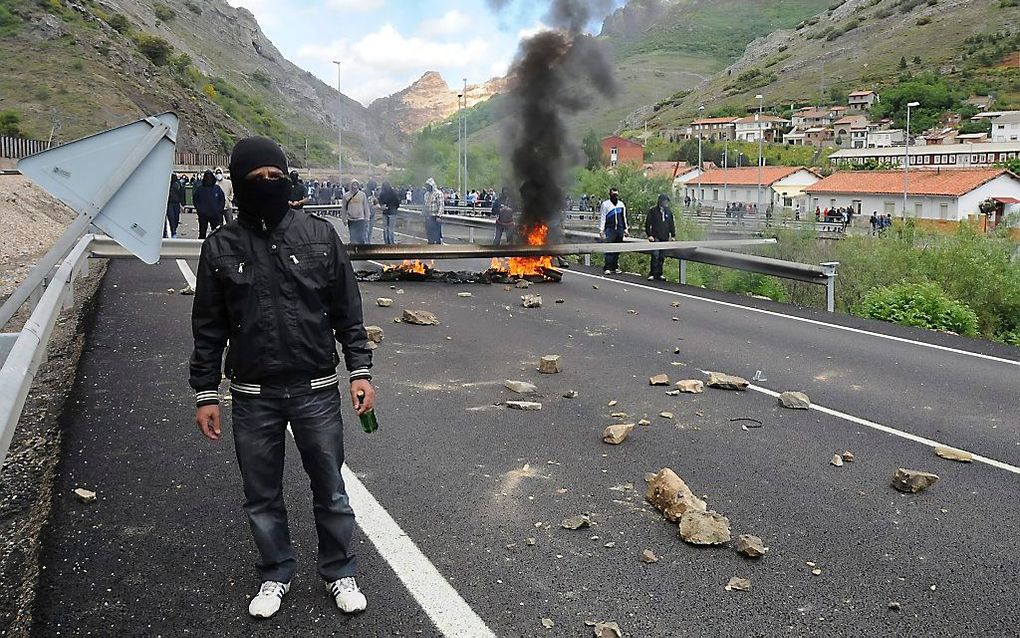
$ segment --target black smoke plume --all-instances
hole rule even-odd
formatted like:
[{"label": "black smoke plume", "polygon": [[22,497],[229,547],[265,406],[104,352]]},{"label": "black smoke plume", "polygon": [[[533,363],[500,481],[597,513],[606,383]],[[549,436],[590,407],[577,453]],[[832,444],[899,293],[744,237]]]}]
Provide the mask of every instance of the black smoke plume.
[{"label": "black smoke plume", "polygon": [[[581,32],[593,17],[604,15],[614,4],[612,0],[553,0],[547,18],[554,28],[523,40],[510,71],[511,89],[504,103],[504,141],[509,157],[513,183],[518,185],[520,194],[521,224],[527,231],[538,225],[558,226],[556,217],[561,213],[569,170],[581,162],[582,153],[566,127],[566,117],[585,109],[595,99],[607,99],[616,94],[616,85],[608,55],[602,43]],[[512,0],[489,0],[498,9],[510,4]]]}]

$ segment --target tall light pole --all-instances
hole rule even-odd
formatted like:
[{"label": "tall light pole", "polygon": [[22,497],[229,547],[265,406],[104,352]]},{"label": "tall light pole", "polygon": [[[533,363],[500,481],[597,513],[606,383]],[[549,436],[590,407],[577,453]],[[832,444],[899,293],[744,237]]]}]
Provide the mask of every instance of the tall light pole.
[{"label": "tall light pole", "polygon": [[[702,133],[701,129],[704,124],[698,124],[699,128],[698,135],[698,164],[697,189],[696,194],[698,197],[702,196],[702,176],[703,170],[702,147]],[[704,105],[698,107],[699,120],[701,119],[705,108]],[[698,208],[696,204],[696,211]]]},{"label": "tall light pole", "polygon": [[337,113],[336,117],[338,132],[338,182],[341,187],[341,192],[343,187],[342,172],[342,124],[341,120],[342,114],[341,74],[341,61],[332,61],[337,67],[337,90],[338,94],[337,107]]},{"label": "tall light pole", "polygon": [[457,94],[458,104],[458,114],[457,118],[458,130],[458,142],[457,149],[458,155],[457,166],[458,170],[457,183],[457,191],[462,193],[463,167],[462,161],[463,143],[463,139],[462,135],[463,129],[462,123],[463,115],[462,109],[463,101],[463,93]]},{"label": "tall light pole", "polygon": [[906,217],[907,211],[908,188],[909,180],[909,157],[910,135],[910,116],[911,108],[919,106],[919,102],[914,101],[907,103],[906,127],[905,136],[904,173],[904,184],[903,207],[901,219]]},{"label": "tall light pole", "polygon": [[467,197],[467,191],[469,187],[468,172],[468,145],[467,136],[468,132],[467,123],[467,89],[466,78],[463,78],[463,101],[464,105],[463,118],[463,137],[464,141],[463,148],[463,164],[464,190],[463,197]]},{"label": "tall light pole", "polygon": [[723,197],[723,201],[728,211],[728,197],[727,193],[728,189],[728,138],[725,138],[724,145],[724,165],[723,170],[724,174]]},{"label": "tall light pole", "polygon": [[757,124],[758,146],[758,176],[756,213],[760,213],[762,193],[762,177],[763,155],[763,123],[762,119],[763,109],[763,95],[759,94],[754,97],[759,100],[759,111],[755,116],[755,120]]}]

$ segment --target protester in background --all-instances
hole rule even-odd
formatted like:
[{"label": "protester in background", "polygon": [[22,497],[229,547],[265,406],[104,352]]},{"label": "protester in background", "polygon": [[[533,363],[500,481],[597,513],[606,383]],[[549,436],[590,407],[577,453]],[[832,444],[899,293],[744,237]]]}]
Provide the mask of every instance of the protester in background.
[{"label": "protester in background", "polygon": [[371,226],[370,228],[371,208],[368,196],[361,188],[361,183],[354,178],[351,182],[351,189],[344,199],[344,210],[350,236],[350,243],[355,244],[366,244],[370,243]]},{"label": "protester in background", "polygon": [[225,179],[224,170],[220,167],[214,168],[214,174],[216,178],[217,184],[223,192],[225,200],[224,217],[225,224],[233,221],[233,186],[229,179]]},{"label": "protester in background", "polygon": [[512,244],[515,240],[514,235],[514,230],[515,226],[513,205],[508,188],[503,187],[499,196],[493,203],[491,211],[495,218],[495,231],[493,245],[499,245],[504,235],[508,244]]},{"label": "protester in background", "polygon": [[205,239],[210,226],[214,231],[222,224],[225,205],[225,197],[223,191],[218,186],[213,172],[207,170],[204,174],[200,185],[193,191],[193,202],[199,221],[199,239]]},{"label": "protester in background", "polygon": [[[626,206],[619,198],[619,191],[616,187],[609,189],[609,199],[602,202],[600,212],[601,216],[599,228],[600,240],[607,243],[621,243],[629,233],[626,216]],[[606,253],[604,258],[605,266],[604,274],[620,273],[619,265],[619,253]]]},{"label": "protester in background", "polygon": [[300,178],[298,172],[295,170],[290,172],[290,180],[292,185],[289,204],[291,208],[295,208],[300,209],[310,201],[307,192],[307,187]]},{"label": "protester in background", "polygon": [[384,242],[388,245],[393,245],[397,243],[395,239],[395,226],[400,204],[400,198],[396,190],[394,190],[388,182],[384,180],[378,198],[379,203],[382,208],[385,222],[384,229]]},{"label": "protester in background", "polygon": [[[649,241],[671,241],[676,235],[674,218],[669,206],[670,198],[665,194],[660,194],[656,205],[650,208],[647,213],[644,225],[645,233]],[[665,255],[663,250],[652,251],[650,273],[647,279],[650,281],[655,280],[663,281],[663,266]]]},{"label": "protester in background", "polygon": [[[185,189],[183,184],[175,173],[171,173],[167,207],[167,218],[169,226],[170,238],[177,238],[177,231],[179,224],[182,205],[185,199]],[[167,232],[165,228],[163,232],[163,237],[167,237]]]},{"label": "protester in background", "polygon": [[425,221],[427,240],[428,244],[442,244],[442,229],[440,215],[442,215],[445,209],[443,192],[438,188],[434,179],[430,177],[426,182],[424,197],[423,213]]}]

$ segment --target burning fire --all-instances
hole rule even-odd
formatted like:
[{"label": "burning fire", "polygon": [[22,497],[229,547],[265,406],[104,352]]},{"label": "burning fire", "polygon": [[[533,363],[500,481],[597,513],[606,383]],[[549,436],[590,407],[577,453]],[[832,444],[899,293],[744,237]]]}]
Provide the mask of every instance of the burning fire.
[{"label": "burning fire", "polygon": [[427,270],[434,266],[434,262],[428,265],[418,260],[412,262],[408,260],[404,260],[399,266],[387,266],[384,270],[397,270],[410,273],[415,273],[423,275],[427,274]]},{"label": "burning fire", "polygon": [[[496,258],[492,259],[491,268],[506,272],[515,277],[534,276],[544,276],[543,268],[552,268],[552,259],[549,255],[541,257],[512,257],[505,261]],[[527,244],[531,246],[540,246],[544,244],[548,233],[548,227],[544,225],[538,225],[529,230],[526,235]]]}]

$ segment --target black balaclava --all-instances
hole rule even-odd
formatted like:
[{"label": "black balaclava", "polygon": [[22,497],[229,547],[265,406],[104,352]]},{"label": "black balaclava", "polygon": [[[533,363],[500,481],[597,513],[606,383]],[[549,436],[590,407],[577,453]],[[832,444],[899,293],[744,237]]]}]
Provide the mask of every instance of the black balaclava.
[{"label": "black balaclava", "polygon": [[275,227],[287,212],[292,185],[287,178],[271,180],[259,178],[247,180],[247,175],[253,170],[268,166],[278,168],[286,175],[288,166],[285,154],[277,143],[267,138],[255,136],[241,140],[234,147],[228,168],[240,217],[247,217],[253,221],[263,223],[269,227]]},{"label": "black balaclava", "polygon": [[201,185],[207,187],[215,185],[216,182],[215,177],[212,171],[208,170],[204,172],[201,182]]},{"label": "black balaclava", "polygon": [[609,194],[609,198],[610,200],[614,205],[618,203],[619,199],[619,197],[618,192],[614,189],[612,189]]}]

